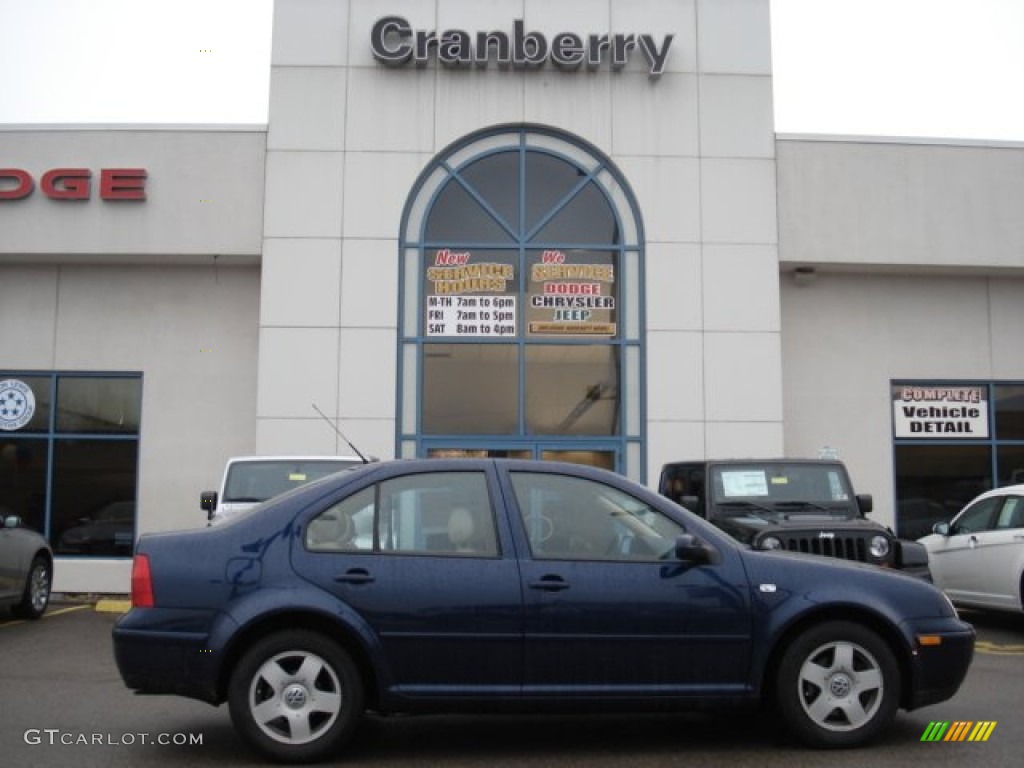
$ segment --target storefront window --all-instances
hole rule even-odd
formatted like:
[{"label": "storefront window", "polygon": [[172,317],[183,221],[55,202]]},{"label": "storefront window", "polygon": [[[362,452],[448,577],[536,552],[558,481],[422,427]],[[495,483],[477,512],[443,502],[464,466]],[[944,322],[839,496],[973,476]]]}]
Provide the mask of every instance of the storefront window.
[{"label": "storefront window", "polygon": [[25,394],[28,386],[33,396],[19,400],[9,395],[5,418],[0,412],[0,502],[4,514],[20,515],[29,526],[45,534],[57,555],[131,556],[133,550],[141,400],[141,377],[137,374],[93,375],[78,373],[21,374],[0,372],[0,404],[5,392]]},{"label": "storefront window", "polygon": [[482,132],[450,147],[421,175],[407,204],[402,229],[403,306],[399,311],[401,385],[398,436],[400,455],[440,456],[478,454],[568,458],[611,466],[639,480],[643,475],[643,391],[642,232],[636,207],[625,180],[606,158],[582,142],[555,131],[532,127]]},{"label": "storefront window", "polygon": [[897,533],[908,538],[918,538],[930,532],[935,523],[948,521],[978,494],[995,487],[1024,482],[1024,385],[1016,383],[914,381],[893,383],[892,389]]}]

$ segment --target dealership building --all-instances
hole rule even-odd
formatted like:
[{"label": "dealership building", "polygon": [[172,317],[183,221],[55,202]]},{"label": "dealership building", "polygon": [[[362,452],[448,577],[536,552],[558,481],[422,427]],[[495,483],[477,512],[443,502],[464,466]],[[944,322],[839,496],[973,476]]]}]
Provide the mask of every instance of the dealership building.
[{"label": "dealership building", "polygon": [[241,454],[350,454],[341,431],[361,452],[382,458],[485,455],[567,460],[605,466],[653,487],[664,462],[698,458],[838,455],[847,463],[858,491],[874,494],[876,519],[915,537],[984,489],[1024,478],[1024,144],[775,134],[768,0],[428,1],[290,0],[275,3],[267,126],[0,126],[0,508],[46,533],[56,552],[55,591],[127,592],[132,540],[141,533],[206,525],[198,493],[217,487],[226,458]]}]

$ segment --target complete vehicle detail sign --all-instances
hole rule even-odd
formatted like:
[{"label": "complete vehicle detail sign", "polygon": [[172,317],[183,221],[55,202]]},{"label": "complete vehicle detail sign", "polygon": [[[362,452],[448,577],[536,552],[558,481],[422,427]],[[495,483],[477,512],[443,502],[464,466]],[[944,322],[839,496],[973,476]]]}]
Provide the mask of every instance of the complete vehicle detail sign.
[{"label": "complete vehicle detail sign", "polygon": [[421,67],[435,57],[443,66],[454,68],[473,66],[485,69],[493,60],[500,68],[538,68],[549,62],[561,69],[574,70],[585,64],[588,70],[597,70],[606,60],[612,70],[620,70],[627,64],[631,55],[638,50],[646,60],[651,78],[663,74],[674,34],[663,35],[659,43],[652,34],[594,34],[580,35],[570,32],[560,32],[548,37],[537,31],[526,32],[523,19],[515,19],[511,35],[503,31],[480,31],[473,34],[457,28],[440,32],[414,29],[406,19],[398,16],[386,16],[374,23],[371,33],[371,47],[374,57],[383,64],[398,68],[412,62]]},{"label": "complete vehicle detail sign", "polygon": [[942,439],[987,438],[989,434],[988,388],[983,386],[896,385],[892,388],[894,423],[894,437],[902,438]]}]

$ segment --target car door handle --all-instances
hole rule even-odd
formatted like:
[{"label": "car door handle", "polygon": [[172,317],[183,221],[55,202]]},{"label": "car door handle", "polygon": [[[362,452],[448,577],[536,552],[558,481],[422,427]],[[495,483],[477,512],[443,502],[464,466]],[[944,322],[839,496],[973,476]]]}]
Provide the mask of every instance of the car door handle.
[{"label": "car door handle", "polygon": [[969,547],[973,549],[977,547],[979,542],[976,536],[973,535],[969,537],[968,542]]},{"label": "car door handle", "polygon": [[536,589],[546,591],[559,591],[568,589],[570,585],[561,576],[553,575],[547,575],[538,580],[529,582],[528,585],[531,589]]},{"label": "car door handle", "polygon": [[373,582],[376,579],[364,569],[352,569],[334,578],[335,582],[359,585]]},{"label": "car door handle", "polygon": [[1013,540],[1024,540],[1024,535],[1020,534],[1013,535]]}]

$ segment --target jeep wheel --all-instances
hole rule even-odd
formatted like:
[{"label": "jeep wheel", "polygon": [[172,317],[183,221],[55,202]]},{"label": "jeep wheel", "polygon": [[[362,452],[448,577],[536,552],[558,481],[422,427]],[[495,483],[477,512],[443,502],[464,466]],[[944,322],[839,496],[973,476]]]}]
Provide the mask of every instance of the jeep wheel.
[{"label": "jeep wheel", "polygon": [[301,630],[276,633],[255,644],[242,658],[232,674],[228,693],[229,709],[235,727],[254,746],[276,760],[287,762],[313,762],[332,756],[351,735],[363,711],[363,690],[359,672],[349,656],[344,650],[320,634]]},{"label": "jeep wheel", "polygon": [[848,622],[830,622],[813,627],[794,640],[781,659],[775,691],[782,716],[789,729],[801,740],[811,746],[829,748],[858,746],[870,740],[891,722],[900,700],[900,680],[897,662],[890,647],[874,632]]}]

